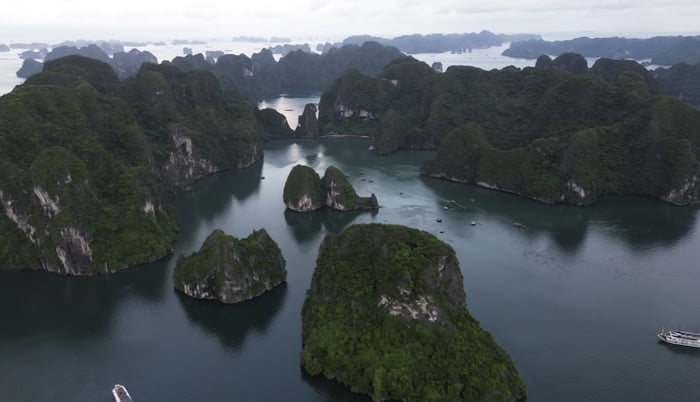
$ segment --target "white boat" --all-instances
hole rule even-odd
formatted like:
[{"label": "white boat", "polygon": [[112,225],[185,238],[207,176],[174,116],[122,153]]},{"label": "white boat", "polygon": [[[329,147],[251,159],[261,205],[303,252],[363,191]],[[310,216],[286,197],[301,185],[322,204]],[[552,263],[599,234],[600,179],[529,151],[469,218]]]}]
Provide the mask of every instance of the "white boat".
[{"label": "white boat", "polygon": [[112,388],[112,393],[115,399],[115,402],[133,402],[131,397],[125,386],[119,384],[115,384],[113,390]]},{"label": "white boat", "polygon": [[676,345],[698,348],[700,348],[700,333],[696,333],[684,331],[665,331],[663,327],[661,331],[658,335],[658,338],[664,342]]}]

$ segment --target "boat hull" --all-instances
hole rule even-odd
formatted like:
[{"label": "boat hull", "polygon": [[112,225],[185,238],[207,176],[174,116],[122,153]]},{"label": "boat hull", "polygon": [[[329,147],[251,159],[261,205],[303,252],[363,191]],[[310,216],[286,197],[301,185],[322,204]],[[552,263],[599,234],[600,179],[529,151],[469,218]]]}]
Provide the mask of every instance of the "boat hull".
[{"label": "boat hull", "polygon": [[700,334],[681,331],[673,331],[665,332],[663,331],[657,335],[660,340],[666,343],[681,346],[700,349]]}]

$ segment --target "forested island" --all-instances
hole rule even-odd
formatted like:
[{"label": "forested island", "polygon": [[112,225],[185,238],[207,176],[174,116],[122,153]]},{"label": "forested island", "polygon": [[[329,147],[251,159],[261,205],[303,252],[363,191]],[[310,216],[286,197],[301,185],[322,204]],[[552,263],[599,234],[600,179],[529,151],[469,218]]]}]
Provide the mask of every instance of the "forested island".
[{"label": "forested island", "polygon": [[[261,158],[263,142],[275,138],[318,136],[314,105],[310,105],[298,131],[291,130],[283,116],[272,109],[260,111],[249,101],[254,94],[289,86],[318,87],[350,66],[358,66],[368,73],[375,72],[401,52],[374,43],[361,46],[348,46],[323,56],[292,52],[277,63],[268,50],[252,57],[227,55],[218,57],[215,65],[202,60],[204,69],[200,68],[196,57],[179,59],[158,65],[140,59],[135,76],[118,75],[119,68],[104,51],[94,44],[78,51],[87,56],[69,55],[45,62],[42,72],[30,76],[25,83],[0,99],[0,202],[4,213],[0,217],[0,267],[5,270],[38,269],[69,275],[88,275],[114,272],[131,265],[152,261],[167,254],[176,231],[176,219],[168,203],[174,195],[189,188],[196,180],[218,171],[249,166]],[[55,54],[71,53],[77,49],[57,48]]]},{"label": "forested island", "polygon": [[[160,64],[143,63],[135,76],[120,80],[112,65],[75,55],[48,61],[40,72],[0,100],[0,203],[0,265],[4,269],[42,269],[63,274],[84,275],[110,272],[165,256],[177,228],[168,201],[202,177],[221,170],[250,166],[260,159],[263,142],[275,138],[311,137],[330,132],[374,136],[377,153],[384,154],[404,148],[433,149],[439,151],[421,167],[422,174],[508,191],[546,203],[588,205],[604,194],[642,194],[683,206],[700,200],[699,146],[700,113],[677,99],[659,94],[682,91],[680,99],[696,97],[694,66],[682,65],[651,73],[634,61],[599,59],[590,69],[582,56],[568,53],[553,59],[542,55],[534,68],[484,71],[474,67],[451,67],[443,74],[391,47],[368,42],[361,46],[349,45],[321,56],[295,51],[275,62],[268,50],[251,57],[224,55],[211,65],[198,54]],[[273,110],[259,110],[245,100],[264,92],[290,87],[316,88],[331,81],[321,98],[316,121],[315,105],[307,105],[299,129],[292,131],[283,116]],[[322,188],[320,203],[338,209],[377,208],[376,197],[356,203],[343,198],[362,199],[346,189],[343,173],[336,174],[334,195]]]},{"label": "forested island", "polygon": [[285,281],[286,277],[285,261],[278,246],[265,230],[264,229],[254,231],[247,238],[238,239],[219,230],[215,230],[210,234],[197,252],[187,257],[181,256],[173,273],[173,281],[176,289],[191,297],[202,299],[211,299],[226,303],[236,303],[251,299],[273,289]]},{"label": "forested island", "polygon": [[452,66],[443,74],[434,72],[429,66],[410,57],[395,59],[375,78],[351,69],[323,93],[319,106],[319,123],[323,132],[353,133],[375,137],[377,153],[384,154],[403,148],[438,149],[438,153],[421,167],[424,174],[511,192],[546,203],[591,204],[602,194],[631,194],[651,196],[679,205],[700,201],[700,112],[675,98],[659,95],[669,84],[662,85],[644,67],[634,61],[599,59],[590,69],[581,55],[566,53],[553,60],[546,56],[539,57],[535,68],[520,69],[513,67],[488,71],[472,67]]},{"label": "forested island", "polygon": [[558,56],[564,53],[577,53],[587,57],[600,57],[618,59],[650,60],[651,64],[668,66],[682,62],[693,64],[700,62],[700,36],[658,36],[646,39],[641,39],[618,37],[597,38],[581,37],[568,40],[556,41],[547,41],[540,39],[533,39],[522,41],[513,41],[508,49],[501,53],[505,56],[518,58],[535,59],[542,55]]},{"label": "forested island", "polygon": [[[391,60],[402,55],[398,49],[388,46],[383,46],[373,42],[368,42],[361,45],[346,45],[321,55],[299,49],[295,50],[288,46],[283,57],[279,61],[275,60],[271,49],[264,49],[252,56],[227,54],[220,52],[209,52],[205,55],[199,54],[176,57],[171,61],[164,61],[165,64],[173,64],[183,71],[202,70],[210,71],[218,78],[225,96],[233,100],[256,101],[263,95],[277,94],[284,90],[323,90],[336,78],[349,68],[357,68],[365,74],[376,75]],[[58,46],[47,54],[44,60],[48,61],[71,55],[78,55],[102,61],[111,65],[121,80],[135,76],[144,63],[157,63],[157,59],[150,52],[133,49],[127,52],[103,44],[91,44],[79,48],[74,46]],[[41,71],[43,65],[32,58],[27,58],[17,75],[26,78]]]},{"label": "forested island", "polygon": [[326,170],[322,179],[310,166],[296,165],[291,171],[285,183],[283,195],[283,200],[287,209],[297,212],[310,212],[325,207],[340,211],[345,211],[375,209],[379,208],[377,197],[373,194],[369,197],[359,197],[343,173],[334,166],[329,166]]},{"label": "forested island", "polygon": [[392,38],[385,38],[368,35],[356,35],[348,37],[339,43],[324,45],[319,50],[325,52],[329,51],[332,47],[341,47],[345,45],[361,45],[366,42],[375,42],[383,45],[397,47],[401,52],[413,54],[420,53],[464,52],[473,49],[486,48],[494,46],[500,46],[506,43],[530,40],[541,40],[541,36],[537,34],[496,34],[486,30],[480,32],[443,34],[439,33],[425,35],[421,34],[403,35]]},{"label": "forested island", "polygon": [[327,235],[320,247],[316,266],[302,311],[302,365],[309,374],[324,376],[350,386],[352,391],[370,395],[373,400],[444,401],[515,401],[525,396],[525,386],[509,357],[469,313],[466,308],[462,274],[453,249],[429,233],[398,225],[364,224],[350,226],[337,235]]},{"label": "forested island", "polygon": [[[112,66],[114,71],[121,80],[135,76],[143,63],[157,63],[156,57],[151,53],[147,51],[140,51],[136,49],[132,49],[128,52],[124,52],[122,46],[113,46],[108,43],[104,43],[100,45],[92,44],[81,47],[64,45],[55,47],[50,51],[46,51],[46,55],[41,57],[46,62],[71,55],[77,55],[101,61]],[[35,60],[35,57],[26,57],[20,69],[16,74],[19,78],[27,78],[32,75],[41,72],[43,68],[43,64]]]},{"label": "forested island", "polygon": [[262,156],[262,144],[269,136],[257,119],[254,105],[226,100],[216,76],[206,71],[183,72],[173,65],[144,64],[135,78],[120,81],[110,65],[89,58],[69,56],[45,63],[44,72],[32,76],[22,85],[0,99],[0,204],[0,269],[41,269],[62,274],[83,275],[114,272],[125,267],[158,259],[168,253],[177,228],[174,213],[169,203],[174,195],[189,188],[197,180],[216,171],[250,166]]},{"label": "forested island", "polygon": [[284,90],[324,90],[339,76],[349,68],[356,68],[368,75],[377,75],[388,62],[402,55],[398,49],[373,42],[367,42],[360,45],[347,45],[333,49],[322,55],[298,50],[290,51],[277,62],[269,49],[264,49],[252,56],[227,54],[218,58],[215,63],[208,62],[201,54],[174,58],[171,63],[184,71],[201,69],[213,72],[219,78],[224,93],[232,99],[245,100],[256,100],[266,94],[277,94]]}]

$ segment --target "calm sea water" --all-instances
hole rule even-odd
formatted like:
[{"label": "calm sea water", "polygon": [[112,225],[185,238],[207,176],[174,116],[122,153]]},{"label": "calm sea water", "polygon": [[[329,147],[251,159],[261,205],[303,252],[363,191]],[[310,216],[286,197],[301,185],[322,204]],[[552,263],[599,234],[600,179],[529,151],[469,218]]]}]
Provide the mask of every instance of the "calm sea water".
[{"label": "calm sea water", "polygon": [[[697,400],[700,390],[700,352],[657,343],[656,334],[661,327],[700,330],[700,302],[698,298],[700,239],[696,207],[675,207],[650,199],[611,196],[588,208],[545,206],[515,196],[419,176],[418,165],[432,154],[420,151],[404,151],[382,158],[368,151],[369,141],[351,138],[269,143],[263,161],[248,169],[218,174],[204,180],[177,200],[181,229],[174,245],[176,254],[192,254],[214,228],[241,237],[263,226],[278,243],[287,262],[288,283],[255,300],[235,305],[193,300],[175,292],[171,277],[176,258],[128,269],[116,275],[92,278],[66,278],[44,273],[15,273],[0,275],[0,388],[3,401],[110,401],[113,383],[125,384],[136,401],[368,401],[333,381],[305,376],[298,363],[301,346],[301,306],[313,272],[318,247],[324,236],[354,223],[381,222],[407,225],[431,232],[455,248],[463,270],[468,309],[512,357],[529,388],[528,401]],[[306,214],[285,213],[282,197],[283,184],[291,168],[299,163],[311,166],[321,173],[331,163],[345,172],[360,195],[376,194],[382,207],[378,212],[346,213],[323,211]],[[514,228],[513,221],[527,225],[525,229]]]},{"label": "calm sea water", "polygon": [[[700,279],[700,233],[696,207],[674,207],[655,200],[630,197],[609,197],[588,208],[545,206],[515,196],[419,176],[418,167],[431,153],[407,150],[382,158],[366,150],[371,142],[359,139],[327,139],[319,141],[276,142],[266,145],[264,161],[248,169],[218,174],[199,182],[193,191],[177,199],[181,230],[174,245],[176,254],[192,254],[214,228],[241,237],[263,226],[279,244],[287,262],[287,284],[253,301],[231,306],[189,299],[174,291],[171,277],[176,258],[131,268],[116,275],[93,278],[65,278],[43,273],[13,273],[0,276],[0,401],[110,401],[113,383],[126,384],[136,401],[368,401],[335,382],[304,375],[298,364],[301,344],[301,306],[313,272],[318,247],[324,236],[354,223],[378,222],[403,224],[431,232],[454,247],[461,262],[469,310],[512,357],[529,388],[528,401],[696,400],[700,392],[700,352],[657,343],[655,335],[661,327],[700,330],[700,302],[697,296]],[[281,193],[289,170],[299,162],[313,167],[320,173],[332,163],[346,173],[360,195],[376,194],[382,207],[378,212],[346,213],[323,211],[306,214],[285,213]],[[305,103],[318,102],[318,94],[288,94],[262,101],[258,107],[273,107],[286,115],[293,129]],[[527,225],[525,229],[514,228],[513,221]]]}]

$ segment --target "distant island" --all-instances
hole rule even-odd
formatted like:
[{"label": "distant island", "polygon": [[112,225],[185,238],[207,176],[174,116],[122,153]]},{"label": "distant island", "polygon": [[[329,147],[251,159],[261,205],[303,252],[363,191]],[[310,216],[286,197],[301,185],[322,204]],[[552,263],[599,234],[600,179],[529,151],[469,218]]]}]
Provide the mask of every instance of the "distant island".
[{"label": "distant island", "polygon": [[379,209],[378,201],[373,193],[370,197],[359,197],[343,173],[334,166],[329,166],[326,170],[322,179],[310,166],[296,165],[291,171],[285,183],[283,194],[283,200],[287,209],[297,212],[310,212],[325,207],[340,211]]},{"label": "distant island", "polygon": [[530,40],[541,40],[541,36],[537,34],[495,34],[486,30],[477,33],[445,34],[440,33],[424,35],[420,34],[404,35],[392,38],[384,38],[367,35],[357,35],[348,37],[339,43],[322,45],[316,49],[325,53],[331,48],[350,44],[359,45],[369,41],[379,43],[383,45],[396,47],[402,52],[411,54],[422,53],[428,53],[459,52],[502,45],[506,43]]},{"label": "distant island", "polygon": [[170,62],[185,72],[200,69],[211,71],[218,77],[225,94],[233,99],[242,100],[257,100],[265,94],[277,94],[284,90],[324,90],[339,76],[349,68],[357,68],[365,74],[377,75],[388,62],[403,54],[397,49],[372,42],[368,42],[361,45],[349,45],[334,49],[322,55],[299,50],[292,51],[276,61],[270,49],[264,49],[250,56],[227,54],[217,58],[215,63],[210,62],[200,55],[191,55],[175,58]]},{"label": "distant island", "polygon": [[293,51],[300,50],[308,53],[312,52],[311,48],[307,42],[303,44],[284,44],[280,45],[272,46],[268,48],[273,54],[280,54],[285,55]]},{"label": "distant island", "polygon": [[188,40],[176,39],[171,42],[171,44],[176,46],[179,45],[205,45],[208,43],[207,42],[199,40]]},{"label": "distant island", "polygon": [[[98,45],[93,43],[85,47],[78,48],[71,46],[59,46],[54,48],[50,52],[46,51],[46,54],[39,54],[35,57],[43,59],[46,62],[71,55],[78,55],[101,61],[110,65],[119,78],[123,79],[131,77],[137,74],[143,63],[157,63],[156,57],[151,53],[147,51],[140,51],[136,49],[132,49],[128,52],[124,52],[122,46],[104,43]],[[27,78],[32,75],[42,71],[43,64],[35,61],[33,56],[29,55],[25,59],[21,68],[17,71],[16,75],[21,78]]]},{"label": "distant island", "polygon": [[287,43],[292,41],[289,38],[285,37],[272,37],[268,39],[263,37],[239,36],[237,37],[233,37],[232,40],[234,42],[240,42],[263,43]]},{"label": "distant island", "polygon": [[667,88],[641,65],[631,60],[600,59],[590,69],[582,55],[565,53],[553,60],[546,56],[539,57],[535,68],[520,69],[513,67],[488,71],[472,67],[453,66],[441,74],[433,71],[429,66],[410,57],[395,59],[374,79],[351,69],[323,93],[319,106],[319,123],[322,133],[331,131],[367,135],[376,138],[376,151],[382,155],[403,148],[438,149],[437,154],[422,166],[423,174],[510,192],[543,202],[588,205],[604,194],[632,194],[649,196],[680,205],[699,203],[700,196],[700,113],[677,99],[658,95]]},{"label": "distant island", "polygon": [[668,66],[683,62],[694,64],[700,62],[700,36],[659,36],[647,39],[639,39],[618,37],[598,38],[581,37],[569,40],[557,41],[545,41],[541,39],[535,39],[513,42],[502,54],[506,56],[518,58],[535,59],[541,55],[559,56],[561,54],[571,52],[580,54],[586,57],[600,57],[618,59],[650,60],[651,64]]},{"label": "distant island", "polygon": [[240,239],[227,235],[221,230],[215,230],[206,239],[199,251],[188,257],[180,256],[173,274],[173,281],[176,289],[192,297],[202,299],[211,299],[230,304],[249,300],[271,290],[286,280],[285,262],[280,249],[265,230],[255,230],[246,239]]},{"label": "distant island", "polygon": [[448,401],[516,401],[524,397],[526,388],[510,358],[469,313],[466,308],[462,274],[453,249],[429,233],[398,225],[364,224],[350,226],[337,235],[327,235],[320,247],[317,263],[302,311],[302,344],[301,362],[305,371],[312,375],[321,375],[349,386],[352,391],[369,395],[373,400]]},{"label": "distant island", "polygon": [[246,42],[259,43],[263,43],[268,42],[266,38],[260,37],[243,36],[239,36],[237,37],[233,37],[232,40],[234,42]]}]

